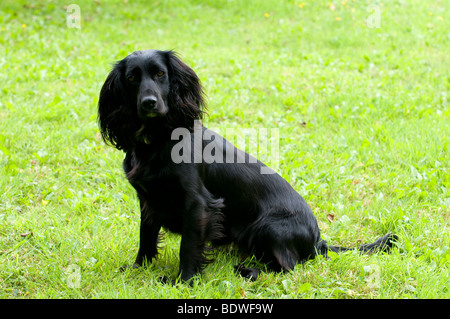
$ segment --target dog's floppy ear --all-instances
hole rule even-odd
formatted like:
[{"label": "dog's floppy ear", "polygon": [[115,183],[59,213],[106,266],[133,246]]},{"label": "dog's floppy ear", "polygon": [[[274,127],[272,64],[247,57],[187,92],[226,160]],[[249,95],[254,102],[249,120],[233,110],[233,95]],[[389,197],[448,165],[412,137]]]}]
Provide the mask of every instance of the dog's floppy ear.
[{"label": "dog's floppy ear", "polygon": [[125,151],[132,146],[133,141],[131,140],[129,132],[132,132],[130,125],[133,125],[134,121],[126,119],[130,116],[131,109],[127,104],[128,98],[125,87],[124,88],[122,77],[124,66],[124,59],[115,65],[102,86],[100,93],[98,105],[98,120],[101,133],[103,140],[108,144],[114,145],[117,149]]},{"label": "dog's floppy ear", "polygon": [[168,112],[169,121],[173,127],[177,127],[182,126],[192,130],[194,124],[194,120],[201,120],[206,109],[204,97],[204,92],[199,79],[195,72],[192,69],[179,59],[176,53],[172,51],[165,51],[169,71],[170,91],[168,99],[169,101],[169,114]]}]

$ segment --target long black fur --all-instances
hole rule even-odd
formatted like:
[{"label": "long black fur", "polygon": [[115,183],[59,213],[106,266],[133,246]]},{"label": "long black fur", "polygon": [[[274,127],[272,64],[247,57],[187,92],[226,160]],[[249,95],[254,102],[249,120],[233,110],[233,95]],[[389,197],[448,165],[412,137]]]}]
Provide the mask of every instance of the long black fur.
[{"label": "long black fur", "polygon": [[[179,276],[182,281],[189,281],[210,260],[206,254],[208,245],[221,245],[233,242],[246,254],[253,254],[267,264],[269,268],[277,271],[292,270],[296,264],[320,254],[326,255],[329,249],[338,252],[349,248],[328,246],[321,238],[316,218],[303,198],[279,174],[261,174],[261,168],[266,166],[246,153],[232,146],[219,135],[201,126],[195,128],[195,121],[202,119],[205,109],[204,94],[198,78],[194,71],[181,61],[173,51],[146,50],[134,52],[114,66],[102,87],[99,100],[98,117],[102,138],[108,143],[126,153],[123,166],[127,178],[137,192],[141,210],[140,245],[134,268],[152,260],[157,253],[158,235],[162,227],[181,235]],[[194,149],[196,134],[213,136],[209,139],[202,139],[202,148],[214,146],[215,153],[230,147],[233,151],[234,163],[227,163],[223,152],[222,160],[196,162],[193,154],[191,160],[178,163],[173,160],[172,150],[179,141],[172,139],[172,131],[177,128],[185,128],[189,133],[189,142]],[[358,250],[369,253],[376,250],[389,250],[396,239],[396,235],[388,234],[371,244],[361,245]],[[244,276],[255,279],[260,271],[240,265],[235,268]],[[238,163],[237,158],[246,158],[245,163]]]}]

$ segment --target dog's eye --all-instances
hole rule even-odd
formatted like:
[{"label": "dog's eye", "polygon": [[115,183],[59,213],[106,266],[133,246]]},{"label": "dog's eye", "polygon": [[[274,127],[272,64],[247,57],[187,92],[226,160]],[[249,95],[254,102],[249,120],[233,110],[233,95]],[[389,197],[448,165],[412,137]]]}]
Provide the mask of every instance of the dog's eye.
[{"label": "dog's eye", "polygon": [[135,77],[132,75],[131,75],[127,77],[127,80],[130,82],[134,82],[135,81]]},{"label": "dog's eye", "polygon": [[165,73],[165,72],[160,70],[160,72],[159,70],[156,74],[157,77],[162,77]]}]

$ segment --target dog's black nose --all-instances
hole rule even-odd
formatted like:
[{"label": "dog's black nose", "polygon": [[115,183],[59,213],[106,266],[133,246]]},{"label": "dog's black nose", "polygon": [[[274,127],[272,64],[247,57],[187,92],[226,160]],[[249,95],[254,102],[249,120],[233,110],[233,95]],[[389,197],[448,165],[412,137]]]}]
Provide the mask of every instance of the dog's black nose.
[{"label": "dog's black nose", "polygon": [[147,110],[151,110],[155,108],[157,102],[157,98],[155,96],[151,95],[152,96],[147,96],[142,99],[141,104],[143,108]]}]

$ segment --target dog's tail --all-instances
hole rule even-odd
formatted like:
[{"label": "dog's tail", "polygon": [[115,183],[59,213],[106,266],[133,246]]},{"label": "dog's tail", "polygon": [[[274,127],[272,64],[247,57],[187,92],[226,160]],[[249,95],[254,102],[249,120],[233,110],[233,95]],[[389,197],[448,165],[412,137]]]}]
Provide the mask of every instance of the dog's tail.
[{"label": "dog's tail", "polygon": [[350,250],[356,250],[365,253],[372,253],[377,251],[388,252],[391,250],[394,245],[394,242],[398,241],[398,236],[394,234],[389,233],[384,236],[379,238],[373,243],[360,245],[359,247],[353,248],[349,248],[343,247],[326,245],[328,244],[323,240],[317,243],[316,248],[317,252],[322,255],[327,256],[328,250],[338,253]]}]

